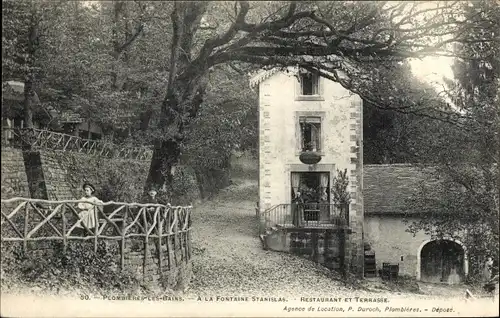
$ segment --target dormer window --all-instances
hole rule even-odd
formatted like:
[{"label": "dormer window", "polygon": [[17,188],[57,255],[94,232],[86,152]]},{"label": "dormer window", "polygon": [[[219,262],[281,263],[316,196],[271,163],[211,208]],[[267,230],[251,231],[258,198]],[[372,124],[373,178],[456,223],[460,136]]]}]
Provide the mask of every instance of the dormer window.
[{"label": "dormer window", "polygon": [[304,96],[308,96],[319,95],[319,75],[314,73],[308,72],[301,72],[300,77],[301,95]]}]

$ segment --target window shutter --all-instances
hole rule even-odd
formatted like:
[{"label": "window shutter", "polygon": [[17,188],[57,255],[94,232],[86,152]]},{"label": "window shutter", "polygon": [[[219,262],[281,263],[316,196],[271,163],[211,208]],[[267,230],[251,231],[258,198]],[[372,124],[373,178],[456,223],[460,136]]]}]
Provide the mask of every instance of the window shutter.
[{"label": "window shutter", "polygon": [[313,95],[319,95],[319,76],[317,74],[313,74],[312,77],[312,81],[313,89],[312,87],[313,93]]}]

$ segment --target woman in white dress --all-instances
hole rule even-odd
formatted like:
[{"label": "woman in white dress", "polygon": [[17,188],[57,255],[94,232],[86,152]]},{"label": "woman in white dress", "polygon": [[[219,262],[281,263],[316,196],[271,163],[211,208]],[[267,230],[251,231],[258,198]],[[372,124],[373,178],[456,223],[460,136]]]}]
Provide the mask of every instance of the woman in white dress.
[{"label": "woman in white dress", "polygon": [[85,183],[82,187],[86,195],[79,200],[86,201],[78,203],[77,208],[82,211],[78,213],[80,220],[76,228],[85,229],[84,225],[91,230],[95,229],[96,224],[97,220],[97,209],[100,209],[100,207],[103,202],[93,195],[95,191],[95,187],[89,183]]}]

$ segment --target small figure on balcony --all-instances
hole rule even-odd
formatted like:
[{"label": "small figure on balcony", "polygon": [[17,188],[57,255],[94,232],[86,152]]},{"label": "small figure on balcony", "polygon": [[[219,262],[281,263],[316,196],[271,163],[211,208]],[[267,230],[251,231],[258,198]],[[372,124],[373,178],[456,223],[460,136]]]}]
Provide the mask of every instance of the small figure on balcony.
[{"label": "small figure on balcony", "polygon": [[292,224],[296,226],[299,226],[302,218],[303,212],[304,199],[302,195],[301,191],[297,191],[293,200],[292,201]]},{"label": "small figure on balcony", "polygon": [[89,183],[85,183],[82,187],[86,195],[79,200],[87,202],[82,202],[78,203],[77,208],[82,211],[79,213],[80,221],[77,226],[81,231],[85,232],[85,226],[90,230],[95,229],[96,225],[97,216],[97,212],[103,202],[93,195],[95,192],[95,187]]}]

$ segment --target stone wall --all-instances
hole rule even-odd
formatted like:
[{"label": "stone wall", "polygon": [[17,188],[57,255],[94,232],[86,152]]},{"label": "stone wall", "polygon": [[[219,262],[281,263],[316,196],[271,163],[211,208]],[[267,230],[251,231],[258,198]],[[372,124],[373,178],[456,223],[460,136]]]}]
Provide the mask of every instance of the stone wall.
[{"label": "stone wall", "polygon": [[365,218],[365,241],[370,244],[376,255],[377,268],[381,269],[383,261],[400,265],[400,274],[406,274],[412,276],[416,276],[417,268],[417,256],[419,251],[419,247],[431,237],[422,232],[418,232],[416,236],[406,231],[407,226],[403,221],[402,215],[367,215]]},{"label": "stone wall", "polygon": [[[283,228],[271,231],[264,237],[264,248],[270,250],[294,254],[308,259],[321,264],[326,267],[335,270],[340,270],[343,254],[341,249],[344,238],[344,232],[336,230],[328,230],[314,231],[306,229],[294,228]],[[346,269],[345,262],[343,269]]]},{"label": "stone wall", "polygon": [[[81,186],[86,182],[91,182],[96,188],[98,197],[106,201],[111,199],[132,202],[142,193],[149,167],[149,161],[143,161],[103,158],[72,152],[50,151],[25,152],[25,158],[30,158],[30,163],[27,170],[31,184],[44,185],[41,191],[39,186],[37,193],[34,186],[30,194],[34,198],[53,200],[69,200],[82,198],[83,193]],[[113,182],[118,183],[112,185],[121,191],[122,198],[107,198],[104,187]]]},{"label": "stone wall", "polygon": [[332,270],[340,270],[340,260],[341,254],[339,249],[340,245],[340,240],[337,232],[328,232],[312,233],[299,231],[295,232],[289,233],[290,247],[290,252],[294,254],[302,256],[319,263]]},{"label": "stone wall", "polygon": [[29,197],[29,187],[24,164],[23,154],[21,150],[10,148],[2,148],[1,153],[1,198],[6,199],[14,197]]}]

